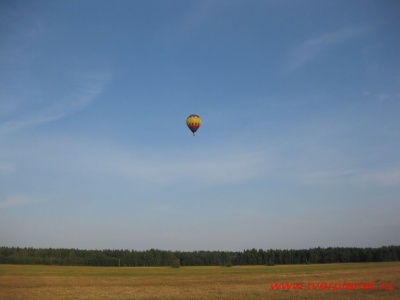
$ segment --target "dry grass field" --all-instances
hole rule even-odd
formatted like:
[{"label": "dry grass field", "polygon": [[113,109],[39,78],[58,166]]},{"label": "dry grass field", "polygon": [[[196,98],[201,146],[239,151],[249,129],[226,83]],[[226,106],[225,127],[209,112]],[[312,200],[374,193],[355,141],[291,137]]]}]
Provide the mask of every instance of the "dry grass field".
[{"label": "dry grass field", "polygon": [[[0,299],[400,299],[400,262],[392,263],[331,264],[317,265],[255,266],[219,267],[183,267],[175,269],[164,267],[77,267],[0,265]],[[270,285],[274,283],[302,283],[302,290],[273,290]],[[337,291],[333,291],[333,283],[342,285],[345,280],[348,290],[344,287]]]}]

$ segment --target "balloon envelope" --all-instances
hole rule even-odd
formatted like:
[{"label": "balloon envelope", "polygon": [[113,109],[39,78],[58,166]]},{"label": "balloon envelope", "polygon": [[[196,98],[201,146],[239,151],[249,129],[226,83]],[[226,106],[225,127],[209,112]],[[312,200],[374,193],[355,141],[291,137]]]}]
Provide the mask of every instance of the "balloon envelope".
[{"label": "balloon envelope", "polygon": [[188,127],[193,133],[193,135],[198,130],[202,123],[202,121],[200,117],[197,115],[193,114],[189,116],[188,116],[186,120],[186,123]]}]

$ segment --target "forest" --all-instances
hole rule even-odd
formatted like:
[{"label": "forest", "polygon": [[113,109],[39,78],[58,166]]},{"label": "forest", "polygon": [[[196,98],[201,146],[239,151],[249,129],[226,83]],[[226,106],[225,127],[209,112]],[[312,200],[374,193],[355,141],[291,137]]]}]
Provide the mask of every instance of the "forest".
[{"label": "forest", "polygon": [[360,262],[384,262],[400,260],[400,246],[385,246],[377,248],[358,248],[344,247],[314,248],[299,250],[274,250],[250,249],[236,252],[228,251],[170,251],[154,249],[141,251],[129,250],[87,250],[71,249],[37,248],[0,247],[0,264],[33,264],[79,266],[167,266],[175,267],[184,266],[223,266],[246,265],[262,265],[303,264]]}]

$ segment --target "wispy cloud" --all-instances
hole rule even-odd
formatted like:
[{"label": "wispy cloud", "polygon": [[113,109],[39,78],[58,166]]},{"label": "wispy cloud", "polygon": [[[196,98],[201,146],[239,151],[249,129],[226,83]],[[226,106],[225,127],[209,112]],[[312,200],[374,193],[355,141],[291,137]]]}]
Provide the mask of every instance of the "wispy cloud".
[{"label": "wispy cloud", "polygon": [[353,27],[342,30],[325,34],[321,36],[313,38],[308,39],[304,41],[297,46],[290,52],[287,65],[290,70],[294,70],[303,66],[309,62],[319,57],[326,51],[331,47],[335,45],[346,41],[350,39],[358,37],[366,32],[366,27]]},{"label": "wispy cloud", "polygon": [[24,195],[23,194],[19,195],[15,195],[7,197],[4,201],[0,202],[0,209],[1,209],[24,206],[30,204],[44,201],[28,195]]},{"label": "wispy cloud", "polygon": [[[26,163],[31,167],[51,173],[56,172],[72,178],[80,178],[84,181],[98,179],[99,181],[112,178],[123,181],[128,181],[137,187],[142,186],[146,189],[159,186],[166,186],[191,182],[208,185],[234,184],[257,178],[265,169],[266,154],[262,151],[243,147],[235,147],[227,152],[226,145],[216,145],[209,149],[194,150],[187,153],[178,148],[163,149],[163,155],[160,155],[160,149],[138,149],[133,145],[128,147],[103,141],[90,140],[75,136],[45,135],[35,134],[18,143],[18,146],[9,145],[9,150],[4,150],[11,159],[17,159],[23,162],[19,164],[23,169]],[[22,149],[16,154],[11,151],[15,148]],[[24,145],[30,145],[29,150],[25,150]],[[36,157],[33,162],[29,157]]]},{"label": "wispy cloud", "polygon": [[96,156],[92,155],[97,151],[87,151],[87,153],[92,153],[90,157],[85,155],[73,158],[78,160],[73,165],[81,169],[91,173],[102,174],[117,178],[122,178],[136,182],[141,185],[160,185],[162,186],[185,182],[196,182],[200,184],[212,185],[229,184],[237,183],[256,178],[261,173],[263,157],[260,153],[252,152],[248,152],[239,150],[228,155],[220,153],[204,155],[199,154],[196,159],[180,154],[173,158],[158,159],[149,157],[146,155],[127,155],[122,152],[113,151],[112,157],[105,153],[101,153]]},{"label": "wispy cloud", "polygon": [[[84,69],[80,66],[60,64],[57,69],[61,76],[47,73],[50,69],[40,59],[45,55],[49,44],[55,42],[47,39],[49,35],[43,19],[28,5],[7,7],[0,12],[0,27],[4,27],[3,42],[0,47],[0,136],[25,128],[61,119],[70,114],[81,110],[93,102],[104,89],[111,78],[110,72],[99,71],[92,71],[99,66]],[[41,48],[34,45],[48,45]],[[70,71],[77,69],[81,71]]]},{"label": "wispy cloud", "polygon": [[9,174],[15,171],[15,167],[12,163],[6,162],[0,162],[0,175]]},{"label": "wispy cloud", "polygon": [[381,187],[396,186],[400,186],[400,170],[364,170],[355,168],[351,169],[339,168],[332,167],[329,169],[325,168],[321,170],[304,168],[296,171],[291,174],[285,173],[284,176],[289,179],[291,178],[303,185],[310,185],[321,186],[350,184],[351,185],[364,185]]},{"label": "wispy cloud", "polygon": [[358,178],[358,181],[375,184],[379,186],[396,186],[400,185],[400,170],[381,170],[379,171],[374,171],[376,172],[371,171],[366,173],[361,174]]},{"label": "wispy cloud", "polygon": [[400,94],[395,94],[395,92],[380,92],[376,93],[368,91],[367,91],[363,93],[364,96],[370,100],[376,101],[381,103],[385,103],[396,102],[399,100],[400,100]]},{"label": "wispy cloud", "polygon": [[241,153],[239,152],[228,155],[217,155],[214,157],[207,156],[193,161],[181,162],[177,161],[173,162],[165,161],[160,164],[152,161],[139,162],[139,160],[125,165],[128,166],[127,174],[132,173],[130,174],[139,179],[160,184],[170,184],[178,182],[196,182],[209,185],[230,184],[237,183],[256,178],[258,174],[260,174],[262,169],[260,165],[263,159],[260,153],[245,152]]},{"label": "wispy cloud", "polygon": [[379,94],[375,97],[379,100],[377,101],[383,101],[381,102],[389,100],[393,97],[392,96],[386,93],[381,93]]},{"label": "wispy cloud", "polygon": [[86,73],[76,74],[75,77],[76,84],[75,88],[71,94],[65,98],[60,96],[60,100],[55,102],[36,110],[23,113],[23,116],[18,116],[10,120],[0,123],[0,136],[10,133],[23,128],[53,121],[60,119],[70,114],[81,110],[93,102],[96,98],[104,89],[111,77],[109,73],[98,73],[94,74]]}]

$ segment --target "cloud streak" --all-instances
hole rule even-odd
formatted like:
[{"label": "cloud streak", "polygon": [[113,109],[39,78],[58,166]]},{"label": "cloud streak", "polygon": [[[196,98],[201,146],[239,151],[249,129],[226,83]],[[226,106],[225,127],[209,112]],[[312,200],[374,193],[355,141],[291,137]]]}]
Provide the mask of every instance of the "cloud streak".
[{"label": "cloud streak", "polygon": [[309,170],[305,169],[295,172],[291,175],[287,174],[288,179],[292,176],[295,180],[304,185],[313,185],[317,186],[326,185],[341,185],[345,184],[356,185],[366,185],[370,186],[373,185],[379,187],[400,186],[400,170],[384,170],[368,171],[357,169],[333,169],[315,170]]},{"label": "cloud streak", "polygon": [[368,172],[360,175],[358,179],[359,181],[367,183],[373,183],[379,186],[387,187],[388,186],[400,186],[400,170],[382,170],[380,171],[372,172]]},{"label": "cloud streak", "polygon": [[136,177],[137,179],[160,184],[173,184],[179,182],[197,182],[201,184],[210,185],[232,184],[242,182],[257,177],[261,172],[260,164],[264,158],[258,153],[239,153],[228,155],[218,155],[214,158],[206,157],[201,158],[194,161],[182,162],[173,162],[165,161],[160,163],[149,160],[143,162],[139,160],[128,163],[123,165],[127,168],[124,173],[128,176]]},{"label": "cloud streak", "polygon": [[24,206],[30,204],[44,201],[40,200],[28,195],[21,194],[19,195],[15,195],[7,197],[4,201],[0,202],[0,209],[4,209],[9,208]]},{"label": "cloud streak", "polygon": [[15,167],[12,163],[6,162],[0,162],[0,175],[3,175],[13,173],[15,171]]},{"label": "cloud streak", "polygon": [[75,75],[75,80],[78,82],[73,92],[68,97],[57,102],[32,112],[20,117],[15,117],[14,119],[0,123],[0,136],[5,135],[24,128],[61,119],[68,115],[84,109],[87,106],[91,104],[104,89],[106,85],[110,80],[111,76],[107,73],[99,73],[95,74],[85,73]]},{"label": "cloud streak", "polygon": [[323,55],[327,50],[335,45],[360,36],[366,32],[366,29],[362,27],[355,27],[325,34],[321,36],[315,38],[311,38],[304,41],[294,48],[289,55],[287,65],[290,70],[294,70],[299,68],[314,60]]},{"label": "cloud streak", "polygon": [[[37,169],[45,176],[55,173],[72,178],[82,178],[82,180],[107,180],[111,178],[131,183],[135,186],[143,186],[144,190],[149,187],[164,186],[194,182],[205,185],[226,185],[238,183],[257,178],[261,173],[265,172],[265,166],[268,155],[263,151],[241,147],[236,147],[227,152],[224,145],[216,145],[211,148],[191,151],[190,153],[184,152],[179,148],[164,149],[164,153],[161,157],[158,149],[152,150],[138,151],[134,145],[128,147],[106,142],[101,142],[73,136],[57,136],[36,134],[14,144],[9,144],[8,149],[3,149],[4,156],[8,157],[9,161],[18,161],[19,168],[15,169],[14,173],[23,172],[24,168]],[[11,164],[3,164],[5,173]],[[17,153],[11,149],[20,149]]]},{"label": "cloud streak", "polygon": [[[129,155],[123,150],[113,150],[109,152],[98,153],[97,155],[93,155],[101,146],[91,145],[86,148],[85,155],[78,154],[73,158],[74,162],[68,164],[78,168],[71,171],[82,174],[87,171],[90,174],[102,174],[108,177],[121,178],[135,182],[141,185],[163,186],[186,182],[195,182],[206,185],[211,185],[232,184],[242,182],[257,177],[261,172],[261,166],[264,159],[261,153],[242,150],[238,150],[228,155],[216,152],[214,154],[198,155],[191,153],[190,157],[177,153],[171,157],[167,157],[161,160],[153,157],[151,153],[143,154]],[[64,169],[69,168],[66,165]]]}]

